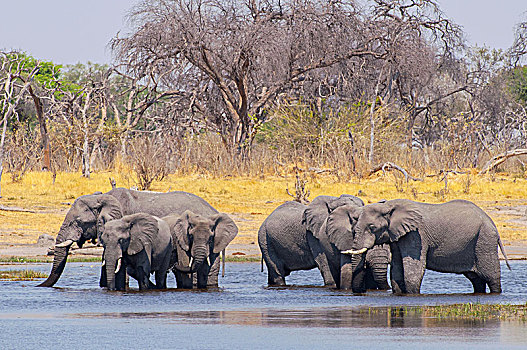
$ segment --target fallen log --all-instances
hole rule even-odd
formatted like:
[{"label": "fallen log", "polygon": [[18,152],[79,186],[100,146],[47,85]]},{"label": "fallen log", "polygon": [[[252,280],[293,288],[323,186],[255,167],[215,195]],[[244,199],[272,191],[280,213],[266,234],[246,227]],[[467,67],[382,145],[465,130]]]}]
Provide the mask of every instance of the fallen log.
[{"label": "fallen log", "polygon": [[400,172],[404,175],[407,184],[409,180],[418,181],[423,181],[423,179],[412,176],[403,168],[391,162],[386,162],[386,163],[379,165],[371,170],[368,176],[372,175],[377,172],[382,170],[385,174],[387,170],[388,171],[396,170]]},{"label": "fallen log", "polygon": [[36,211],[28,209],[16,207],[8,207],[0,205],[0,210],[3,211],[21,212],[34,213],[36,213]]},{"label": "fallen log", "polygon": [[510,158],[523,155],[527,155],[527,149],[516,149],[514,150],[508,151],[504,153],[499,154],[490,159],[483,167],[481,171],[478,173],[481,175],[486,173],[490,171]]}]

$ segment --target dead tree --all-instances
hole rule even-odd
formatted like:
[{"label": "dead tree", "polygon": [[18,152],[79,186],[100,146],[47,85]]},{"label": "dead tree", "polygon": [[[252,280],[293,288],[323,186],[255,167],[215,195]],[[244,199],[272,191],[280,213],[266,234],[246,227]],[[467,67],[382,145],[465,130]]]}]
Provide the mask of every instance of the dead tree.
[{"label": "dead tree", "polygon": [[378,42],[381,34],[369,28],[370,22],[363,19],[352,1],[340,1],[324,2],[313,0],[298,2],[293,0],[267,1],[265,5],[252,1],[191,0],[186,2],[171,0],[146,0],[134,9],[130,18],[137,24],[137,30],[128,37],[114,39],[113,47],[120,61],[127,65],[127,73],[152,81],[151,86],[158,94],[169,93],[171,98],[184,95],[182,101],[193,115],[200,117],[209,128],[219,133],[227,147],[236,149],[243,154],[251,145],[260,125],[267,119],[266,109],[274,103],[280,94],[288,92],[291,87],[304,80],[310,72],[330,67],[354,58],[367,57],[383,58],[384,53]]},{"label": "dead tree", "polygon": [[8,125],[12,119],[17,115],[16,109],[27,92],[35,76],[40,71],[40,66],[38,62],[32,67],[28,67],[27,62],[23,59],[19,53],[15,52],[5,53],[7,52],[0,52],[0,85],[2,88],[0,91],[0,123],[1,127],[0,148],[0,182],[3,172],[3,164],[5,156],[4,152],[5,140]]},{"label": "dead tree", "polygon": [[492,170],[510,158],[523,155],[527,155],[527,149],[516,149],[514,150],[505,152],[497,155],[490,159],[483,167],[479,174],[484,174]]}]

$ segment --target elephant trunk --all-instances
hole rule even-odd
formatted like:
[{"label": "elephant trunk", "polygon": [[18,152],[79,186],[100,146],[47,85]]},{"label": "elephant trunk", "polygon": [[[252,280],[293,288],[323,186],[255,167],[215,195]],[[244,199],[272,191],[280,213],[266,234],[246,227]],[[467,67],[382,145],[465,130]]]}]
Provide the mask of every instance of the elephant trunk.
[{"label": "elephant trunk", "polygon": [[65,267],[67,261],[67,257],[70,246],[64,247],[55,247],[53,265],[50,274],[46,280],[36,287],[51,287],[57,282],[61,275]]},{"label": "elephant trunk", "polygon": [[56,242],[54,249],[54,258],[51,272],[49,276],[45,281],[38,285],[38,287],[52,287],[58,280],[63,272],[67,261],[67,256],[72,243],[75,242],[82,244],[82,235],[83,231],[67,214],[66,218],[61,227],[57,235]]},{"label": "elephant trunk", "polygon": [[387,276],[387,270],[388,264],[386,263],[377,263],[372,266],[372,270],[373,278],[379,290],[388,290],[390,287],[388,283]]},{"label": "elephant trunk", "polygon": [[192,263],[190,267],[190,272],[196,272],[201,266],[205,260],[208,256],[208,250],[209,250],[207,246],[202,247],[198,246],[199,247],[194,247],[192,256],[193,258]]},{"label": "elephant trunk", "polygon": [[365,254],[356,254],[352,256],[351,260],[352,268],[352,291],[355,293],[365,293],[365,276],[366,272],[365,265]]},{"label": "elephant trunk", "polygon": [[105,267],[107,280],[106,281],[106,285],[108,290],[115,290],[116,288],[115,279],[116,271],[116,267],[115,260],[113,260],[105,259]]}]

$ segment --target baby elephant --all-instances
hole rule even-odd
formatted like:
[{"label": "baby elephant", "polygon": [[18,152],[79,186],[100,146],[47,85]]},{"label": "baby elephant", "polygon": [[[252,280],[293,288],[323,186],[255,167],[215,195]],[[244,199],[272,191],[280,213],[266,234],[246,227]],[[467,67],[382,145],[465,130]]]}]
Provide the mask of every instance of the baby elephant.
[{"label": "baby elephant", "polygon": [[[101,237],[101,241],[104,247],[103,260],[104,271],[106,275],[106,287],[110,290],[125,290],[124,270],[138,282],[140,290],[151,289],[165,289],[167,273],[169,267],[173,246],[170,230],[167,223],[157,217],[143,213],[129,215],[117,220],[113,220],[106,223]],[[155,272],[155,286],[148,278]],[[103,278],[101,278],[101,286],[104,286]]]},{"label": "baby elephant", "polygon": [[207,216],[197,214],[187,209],[182,215],[173,214],[163,218],[169,226],[173,238],[174,246],[171,263],[172,269],[176,277],[177,288],[191,289],[195,286],[198,288],[217,287],[220,264],[220,252],[225,253],[225,248],[237,236],[238,229],[234,221],[226,213],[218,213]]}]

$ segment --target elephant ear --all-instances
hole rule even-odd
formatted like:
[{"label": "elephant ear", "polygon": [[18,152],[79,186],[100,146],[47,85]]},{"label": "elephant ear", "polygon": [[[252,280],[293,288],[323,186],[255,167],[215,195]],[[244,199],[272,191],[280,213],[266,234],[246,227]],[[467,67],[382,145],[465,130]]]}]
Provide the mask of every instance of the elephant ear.
[{"label": "elephant ear", "polygon": [[344,251],[352,249],[353,239],[354,239],[353,232],[354,227],[362,211],[362,207],[358,207],[354,204],[348,204],[337,208],[331,212],[327,219],[327,223],[326,227],[328,239],[339,251]]},{"label": "elephant ear", "polygon": [[393,200],[385,203],[389,209],[388,214],[389,226],[388,228],[390,240],[393,242],[397,241],[408,232],[414,231],[418,230],[422,221],[422,215],[416,203],[409,200],[401,199],[399,200]]},{"label": "elephant ear", "polygon": [[218,253],[225,249],[230,242],[234,239],[238,232],[238,228],[234,221],[225,213],[221,213],[213,215],[208,218],[214,223],[212,229],[214,232],[214,242],[213,253]]},{"label": "elephant ear", "polygon": [[169,225],[173,227],[171,227],[171,232],[173,232],[173,238],[175,235],[175,239],[177,243],[183,250],[188,252],[190,248],[190,243],[188,235],[189,221],[190,217],[196,215],[188,209],[183,214],[176,218],[174,225]]},{"label": "elephant ear", "polygon": [[158,226],[158,221],[151,215],[144,213],[137,213],[124,217],[123,221],[129,225],[130,235],[130,243],[128,247],[127,252],[130,256],[138,253],[144,249],[148,255],[149,260],[151,260],[151,248],[159,229]]},{"label": "elephant ear", "polygon": [[329,210],[326,202],[321,201],[315,202],[310,203],[304,211],[303,214],[302,222],[306,230],[311,232],[316,239],[321,239],[321,234],[320,230],[324,221],[325,221],[329,214]]},{"label": "elephant ear", "polygon": [[99,239],[103,231],[104,224],[109,221],[122,218],[122,212],[121,205],[115,197],[108,195],[101,194],[97,196],[98,202],[100,206],[100,210],[99,214],[97,218],[97,235]]}]

